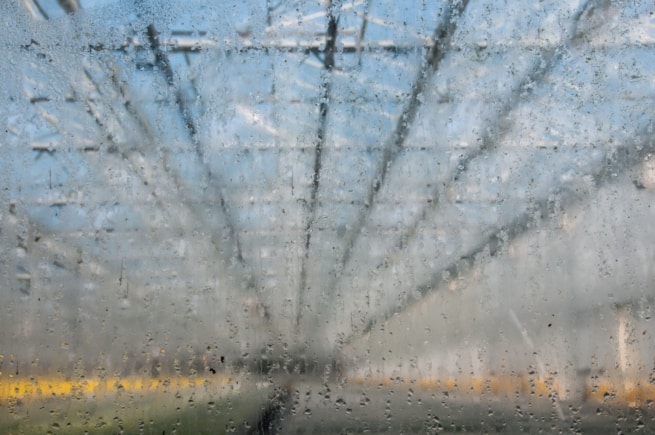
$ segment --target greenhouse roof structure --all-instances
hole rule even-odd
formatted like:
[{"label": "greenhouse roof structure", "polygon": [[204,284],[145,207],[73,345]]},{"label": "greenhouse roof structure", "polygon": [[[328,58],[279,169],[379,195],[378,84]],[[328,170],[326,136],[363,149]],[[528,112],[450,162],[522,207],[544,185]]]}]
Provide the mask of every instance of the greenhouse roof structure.
[{"label": "greenhouse roof structure", "polygon": [[[4,280],[0,371],[37,373],[103,370],[128,376],[157,360],[170,371],[179,359],[201,359],[215,368],[259,370],[261,374],[336,376],[349,379],[444,378],[521,371],[533,365],[541,376],[559,372],[559,385],[573,385],[598,365],[617,370],[611,385],[633,385],[650,367],[654,328],[648,321],[653,301],[653,204],[655,188],[653,101],[655,94],[655,10],[650,2],[591,0],[507,2],[476,0],[403,2],[266,0],[224,1],[23,0],[0,5],[4,27],[0,118],[5,129],[0,138],[0,266]],[[643,325],[640,341],[625,341],[626,325]],[[575,396],[575,387],[562,387],[559,397]],[[557,419],[567,420],[567,413],[557,404]],[[620,338],[612,345],[603,344],[606,335]]]}]

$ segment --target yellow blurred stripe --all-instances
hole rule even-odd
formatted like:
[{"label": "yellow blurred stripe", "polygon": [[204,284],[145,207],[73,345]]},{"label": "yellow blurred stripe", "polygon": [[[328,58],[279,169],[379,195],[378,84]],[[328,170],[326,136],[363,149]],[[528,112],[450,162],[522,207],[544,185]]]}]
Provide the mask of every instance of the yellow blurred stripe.
[{"label": "yellow blurred stripe", "polygon": [[629,406],[634,407],[646,404],[650,401],[655,401],[655,386],[648,381],[644,382],[629,382],[618,385],[618,386],[609,381],[605,380],[592,385],[586,385],[585,395],[587,399],[599,402],[614,401],[624,402]]},{"label": "yellow blurred stripe", "polygon": [[[498,375],[491,377],[451,378],[423,378],[410,382],[422,389],[429,390],[441,390],[454,392],[499,395],[509,394],[534,393],[547,396],[551,392],[558,392],[559,390],[557,383],[545,380],[526,377],[512,376],[499,377]],[[356,378],[349,378],[349,382],[356,384],[379,385],[390,386],[405,383],[392,378]]]},{"label": "yellow blurred stripe", "polygon": [[[549,397],[554,394],[560,397],[568,397],[567,393],[556,379],[545,379],[529,376],[490,376],[486,377],[454,378],[422,378],[409,381],[397,378],[353,377],[348,378],[348,382],[359,385],[377,386],[381,385],[387,387],[400,386],[431,391],[435,390],[466,395],[488,395],[506,397],[524,396],[528,394],[535,394],[540,397]],[[588,381],[584,386],[584,399],[588,401],[607,402],[625,406],[634,407],[646,404],[650,401],[655,401],[655,385],[645,382],[614,382],[610,379],[606,379],[592,386]]]},{"label": "yellow blurred stripe", "polygon": [[231,384],[232,378],[225,376],[215,376],[203,378],[197,377],[144,378],[135,376],[118,378],[110,377],[102,379],[96,378],[86,378],[71,380],[55,377],[34,377],[26,378],[1,376],[0,381],[0,400],[12,398],[21,399],[41,399],[51,397],[60,397],[81,395],[90,396],[113,394],[120,392],[161,392],[173,389],[196,387],[207,385],[221,386]]},{"label": "yellow blurred stripe", "polygon": [[[101,398],[122,392],[135,393],[150,393],[210,386],[218,387],[230,385],[237,386],[235,379],[227,376],[195,377],[173,377],[147,378],[135,376],[126,377],[88,378],[70,380],[55,376],[26,378],[9,376],[0,376],[0,400],[14,399],[35,400],[58,397],[84,396]],[[548,380],[527,376],[490,376],[486,377],[454,378],[424,378],[408,381],[396,378],[352,377],[347,379],[348,383],[357,385],[382,386],[388,387],[401,386],[426,390],[436,390],[453,393],[513,397],[520,395],[535,394],[541,397],[549,397],[552,393],[565,398],[565,394],[556,380]],[[617,383],[608,378],[594,384],[587,383],[584,387],[585,401],[609,402],[634,407],[655,400],[655,386],[647,382]]]}]

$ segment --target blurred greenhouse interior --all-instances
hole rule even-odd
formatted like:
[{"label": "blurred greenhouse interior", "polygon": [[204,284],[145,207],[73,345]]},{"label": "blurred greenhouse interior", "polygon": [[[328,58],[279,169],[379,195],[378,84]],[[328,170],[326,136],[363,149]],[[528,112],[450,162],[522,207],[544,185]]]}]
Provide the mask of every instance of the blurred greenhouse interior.
[{"label": "blurred greenhouse interior", "polygon": [[494,432],[653,433],[655,429],[655,104],[655,3],[637,0],[404,0],[174,0],[20,0],[1,2],[0,122],[0,433],[379,433]]}]

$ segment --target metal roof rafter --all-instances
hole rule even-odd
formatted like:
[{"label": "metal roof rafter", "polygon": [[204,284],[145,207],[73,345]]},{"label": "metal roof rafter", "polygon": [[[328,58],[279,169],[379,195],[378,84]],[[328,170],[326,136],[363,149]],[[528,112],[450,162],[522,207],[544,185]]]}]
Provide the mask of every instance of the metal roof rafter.
[{"label": "metal roof rafter", "polygon": [[317,197],[320,185],[320,179],[322,164],[322,154],[326,141],[328,122],[328,114],[331,95],[331,76],[335,63],[336,42],[338,34],[338,24],[339,16],[334,14],[335,8],[330,0],[327,6],[327,22],[326,43],[324,51],[320,98],[319,103],[319,125],[317,130],[316,145],[314,151],[314,163],[310,199],[308,206],[308,215],[305,230],[305,236],[304,253],[301,264],[296,315],[296,329],[299,328],[304,307],[304,296],[307,284],[307,264],[309,257],[311,233],[316,220]]}]

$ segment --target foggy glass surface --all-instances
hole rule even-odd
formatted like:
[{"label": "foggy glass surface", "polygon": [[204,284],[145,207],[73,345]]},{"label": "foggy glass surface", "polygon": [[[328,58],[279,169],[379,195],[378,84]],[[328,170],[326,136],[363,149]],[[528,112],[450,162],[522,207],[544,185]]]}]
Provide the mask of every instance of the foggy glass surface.
[{"label": "foggy glass surface", "polygon": [[392,2],[379,0],[220,1],[25,0],[1,4],[0,71],[0,310],[0,431],[4,433],[392,433],[569,431],[603,433],[655,431],[654,225],[655,183],[653,104],[655,93],[655,6],[650,2],[599,0],[497,2],[490,0]]}]

